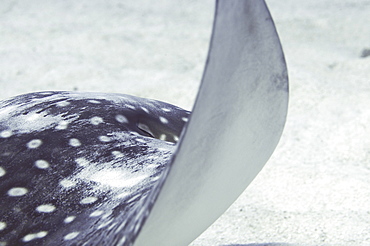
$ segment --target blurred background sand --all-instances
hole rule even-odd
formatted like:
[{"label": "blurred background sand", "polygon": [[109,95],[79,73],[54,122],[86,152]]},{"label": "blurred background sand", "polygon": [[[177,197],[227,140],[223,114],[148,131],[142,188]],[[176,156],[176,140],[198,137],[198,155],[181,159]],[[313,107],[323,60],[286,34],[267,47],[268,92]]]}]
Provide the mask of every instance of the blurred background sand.
[{"label": "blurred background sand", "polygon": [[[275,21],[285,53],[289,71],[291,96],[287,124],[280,144],[262,172],[225,214],[201,236],[191,246],[232,245],[258,246],[267,245],[370,245],[370,23],[370,0],[324,0],[286,1],[266,0]],[[131,1],[103,0],[56,1],[38,0],[29,1],[11,0],[1,0],[0,5],[0,100],[23,93],[45,90],[65,90],[115,92],[162,100],[190,110],[194,100],[202,74],[213,20],[214,2],[209,0],[200,1],[186,0]]]}]

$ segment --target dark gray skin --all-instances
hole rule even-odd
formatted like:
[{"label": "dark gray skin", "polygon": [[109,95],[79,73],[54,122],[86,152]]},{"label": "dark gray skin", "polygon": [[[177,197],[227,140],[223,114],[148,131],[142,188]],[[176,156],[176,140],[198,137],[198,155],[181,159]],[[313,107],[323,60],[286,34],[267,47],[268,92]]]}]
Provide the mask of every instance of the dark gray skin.
[{"label": "dark gray skin", "polygon": [[0,244],[15,245],[115,245],[124,239],[123,245],[129,245],[135,238],[141,225],[147,216],[138,216],[147,210],[142,204],[167,168],[177,140],[189,116],[189,112],[169,104],[153,100],[118,94],[59,92],[41,92],[21,95],[0,103]]}]

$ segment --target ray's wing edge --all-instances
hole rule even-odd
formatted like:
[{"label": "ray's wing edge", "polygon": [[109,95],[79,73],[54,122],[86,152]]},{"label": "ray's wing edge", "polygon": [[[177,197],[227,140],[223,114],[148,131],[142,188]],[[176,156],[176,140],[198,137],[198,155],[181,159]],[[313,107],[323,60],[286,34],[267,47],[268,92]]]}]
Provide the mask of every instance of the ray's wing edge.
[{"label": "ray's wing edge", "polygon": [[216,2],[216,11],[209,53],[202,81],[190,120],[184,130],[176,152],[173,156],[169,173],[165,174],[147,202],[154,206],[135,243],[136,246],[147,245],[187,245],[197,237],[217,219],[237,198],[253,180],[271,156],[279,141],[286,120],[289,94],[287,70],[283,52],[272,18],[263,0],[245,0],[225,1],[221,0]]}]

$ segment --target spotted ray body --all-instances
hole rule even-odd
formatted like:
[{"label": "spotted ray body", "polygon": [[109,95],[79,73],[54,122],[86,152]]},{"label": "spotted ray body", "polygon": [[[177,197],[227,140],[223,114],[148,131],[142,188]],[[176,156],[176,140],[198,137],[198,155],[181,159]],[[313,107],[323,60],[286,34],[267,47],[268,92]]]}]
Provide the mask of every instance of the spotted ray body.
[{"label": "spotted ray body", "polygon": [[151,189],[157,182],[166,168],[182,129],[189,116],[189,112],[162,102],[119,94],[60,92],[42,92],[22,95],[0,102],[0,245],[111,245],[133,240],[137,233],[145,216],[141,216],[144,202]]},{"label": "spotted ray body", "polygon": [[162,103],[120,95],[94,94],[81,94],[62,92],[50,92],[25,95],[0,103],[0,245],[131,245],[135,241],[136,246],[158,245],[165,246],[188,245],[221,215],[246,188],[262,168],[273,152],[280,138],[286,119],[289,93],[287,72],[284,56],[272,18],[264,1],[242,0],[238,1],[217,1],[209,52],[202,80],[189,122],[170,161],[170,155],[175,149],[174,144],[190,112]]}]

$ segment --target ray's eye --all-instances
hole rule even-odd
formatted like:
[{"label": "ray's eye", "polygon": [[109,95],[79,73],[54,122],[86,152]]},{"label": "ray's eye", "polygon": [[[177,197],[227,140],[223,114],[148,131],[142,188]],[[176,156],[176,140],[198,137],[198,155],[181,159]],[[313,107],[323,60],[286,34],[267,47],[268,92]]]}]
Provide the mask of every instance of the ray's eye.
[{"label": "ray's eye", "polygon": [[137,125],[140,130],[141,130],[143,135],[150,137],[155,138],[154,134],[151,131],[147,125],[140,122]]}]

